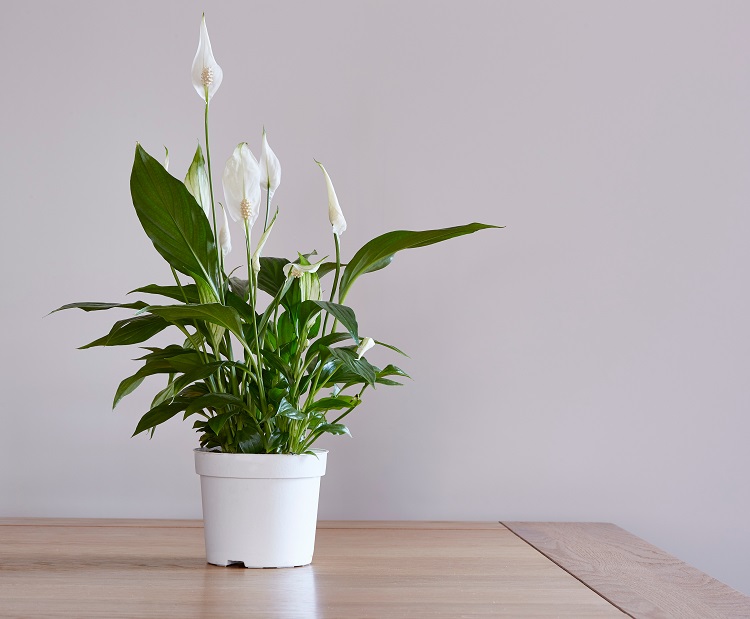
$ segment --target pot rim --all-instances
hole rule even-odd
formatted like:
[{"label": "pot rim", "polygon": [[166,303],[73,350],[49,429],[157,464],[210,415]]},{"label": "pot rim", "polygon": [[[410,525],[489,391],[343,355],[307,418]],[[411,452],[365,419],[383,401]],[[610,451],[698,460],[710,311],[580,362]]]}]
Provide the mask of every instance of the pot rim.
[{"label": "pot rim", "polygon": [[239,479],[292,479],[321,477],[325,474],[328,450],[322,449],[313,449],[314,454],[236,454],[210,451],[197,447],[194,451],[195,469],[197,474],[203,477],[234,478]]}]

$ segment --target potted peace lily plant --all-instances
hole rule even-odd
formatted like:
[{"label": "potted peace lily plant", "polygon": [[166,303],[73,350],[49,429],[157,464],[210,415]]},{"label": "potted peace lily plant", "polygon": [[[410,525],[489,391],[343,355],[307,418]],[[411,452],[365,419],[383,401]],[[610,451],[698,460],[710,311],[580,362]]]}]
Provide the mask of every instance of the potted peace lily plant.
[{"label": "potted peace lily plant", "polygon": [[[174,285],[147,285],[133,291],[143,298],[125,303],[82,302],[66,305],[54,311],[76,307],[87,312],[121,308],[137,311],[132,317],[117,321],[108,333],[81,348],[141,344],[168,328],[180,338],[167,347],[145,346],[140,369],[120,382],[114,397],[114,407],[147,377],[161,374],[167,381],[138,423],[133,436],[153,432],[156,427],[178,415],[191,420],[200,437],[194,465],[201,478],[207,562],[218,565],[241,563],[248,567],[302,566],[312,561],[320,478],[325,473],[327,452],[313,447],[322,434],[350,434],[343,420],[360,405],[366,389],[380,385],[395,386],[406,373],[395,365],[376,367],[365,356],[372,346],[384,346],[400,354],[397,348],[361,334],[354,311],[344,301],[359,276],[388,267],[397,251],[425,246],[494,226],[476,223],[444,229],[388,232],[366,243],[344,264],[339,243],[347,225],[330,178],[323,165],[319,163],[327,187],[329,220],[332,226],[335,261],[318,260],[315,254],[300,254],[291,260],[263,255],[264,247],[280,216],[272,201],[281,179],[281,167],[263,131],[259,163],[246,143],[240,143],[226,163],[222,178],[224,204],[215,201],[209,142],[209,102],[222,83],[223,72],[213,56],[204,17],[201,23],[199,45],[192,67],[192,82],[204,103],[205,151],[199,146],[183,181],[137,144],[130,182],[133,205],[144,230],[171,269]],[[224,260],[232,247],[227,214],[244,229],[247,274],[226,273]],[[265,208],[262,229],[258,221],[263,201]],[[163,297],[168,301],[154,304],[153,297]]]}]

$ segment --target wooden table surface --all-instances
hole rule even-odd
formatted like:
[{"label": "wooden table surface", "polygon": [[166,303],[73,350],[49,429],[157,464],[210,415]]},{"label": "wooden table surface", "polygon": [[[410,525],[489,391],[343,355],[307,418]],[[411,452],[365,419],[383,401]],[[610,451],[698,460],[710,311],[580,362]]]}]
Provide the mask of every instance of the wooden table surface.
[{"label": "wooden table surface", "polygon": [[750,617],[750,599],[613,525],[572,523],[353,522],[319,522],[313,565],[299,568],[254,570],[206,565],[201,521],[0,519],[0,617],[45,617],[232,618],[236,617],[350,619],[364,618],[517,617]]}]

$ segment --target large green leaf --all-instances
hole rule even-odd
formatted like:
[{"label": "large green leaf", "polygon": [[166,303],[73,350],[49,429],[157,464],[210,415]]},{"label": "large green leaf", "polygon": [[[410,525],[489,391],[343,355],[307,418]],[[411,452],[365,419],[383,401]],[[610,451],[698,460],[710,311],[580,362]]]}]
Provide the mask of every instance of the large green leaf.
[{"label": "large green leaf", "polygon": [[164,402],[150,409],[140,420],[133,434],[135,436],[160,424],[170,419],[185,409],[189,405],[190,400],[186,398],[180,398],[170,402]]},{"label": "large green leaf", "polygon": [[80,349],[85,349],[97,346],[114,346],[136,344],[147,340],[154,335],[169,326],[170,323],[158,316],[150,315],[142,315],[132,318],[116,322],[108,334],[90,343],[80,347]]},{"label": "large green leaf", "polygon": [[183,302],[192,303],[199,303],[200,301],[197,285],[193,284],[189,284],[180,286],[163,286],[151,284],[131,291],[129,294],[139,292],[141,293],[159,295]]},{"label": "large green leaf", "polygon": [[355,314],[352,309],[346,306],[334,303],[323,301],[311,301],[322,309],[327,311],[343,325],[348,330],[355,342],[359,343],[358,326]]},{"label": "large green leaf", "polygon": [[361,378],[370,385],[374,385],[377,379],[376,368],[369,363],[365,358],[358,359],[354,349],[346,347],[339,348],[330,348],[331,356],[342,362],[342,367]]},{"label": "large green leaf", "polygon": [[273,297],[275,297],[284,284],[286,277],[283,271],[283,267],[290,262],[286,258],[270,257],[260,257],[260,263],[261,269],[258,275],[258,287]]},{"label": "large green leaf", "polygon": [[339,289],[339,301],[343,302],[353,282],[362,274],[383,268],[389,264],[395,253],[402,250],[430,245],[460,236],[470,234],[483,229],[500,227],[478,223],[473,223],[467,225],[441,229],[422,231],[414,231],[400,230],[386,233],[373,239],[360,248],[349,262],[341,278]]},{"label": "large green leaf", "polygon": [[195,382],[209,377],[229,362],[214,362],[203,365],[199,365],[187,371],[168,384],[153,400],[152,407],[178,398],[176,397],[186,388]]},{"label": "large green leaf", "polygon": [[187,320],[200,320],[226,328],[239,338],[243,338],[242,323],[239,313],[234,308],[215,303],[207,304],[194,304],[163,306],[150,306],[145,310],[170,322],[177,323]]},{"label": "large green leaf", "polygon": [[142,301],[134,301],[136,302],[120,304],[120,303],[88,302],[80,302],[67,304],[52,311],[50,314],[60,311],[74,308],[82,310],[86,312],[106,310],[114,308],[141,309],[148,305]]},{"label": "large green leaf", "polygon": [[175,371],[173,366],[168,360],[162,359],[155,359],[149,361],[133,375],[122,380],[118,387],[114,398],[112,407],[114,409],[122,398],[131,393],[141,384],[145,377],[159,373],[171,373]]},{"label": "large green leaf", "polygon": [[212,288],[218,299],[218,253],[209,222],[204,212],[182,182],[170,175],[158,161],[152,157],[138,144],[136,149],[130,184],[133,203],[142,226],[157,250],[168,263],[179,271],[194,278],[202,280]]}]

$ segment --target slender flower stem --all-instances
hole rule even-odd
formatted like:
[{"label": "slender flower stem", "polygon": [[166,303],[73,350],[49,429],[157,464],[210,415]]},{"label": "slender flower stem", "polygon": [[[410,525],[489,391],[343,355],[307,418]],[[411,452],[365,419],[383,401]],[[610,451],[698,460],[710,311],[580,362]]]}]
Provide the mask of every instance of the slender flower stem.
[{"label": "slender flower stem", "polygon": [[255,362],[258,387],[260,399],[261,411],[264,416],[266,412],[266,405],[263,380],[262,371],[262,360],[261,351],[259,343],[256,313],[257,283],[252,267],[251,234],[251,230],[248,224],[247,220],[245,220],[246,251],[247,255],[248,285],[248,290],[250,297],[250,308],[253,318],[253,327],[256,352],[256,358]]},{"label": "slender flower stem", "polygon": [[[220,269],[220,276],[224,274],[223,254],[219,245],[219,241],[216,216],[214,195],[212,177],[212,172],[209,141],[209,115],[208,88],[206,85],[206,101],[204,113],[204,122],[206,153],[206,160],[208,173],[211,202],[211,206],[213,234],[217,249]],[[222,303],[224,302],[224,286],[222,281],[219,291]]]},{"label": "slender flower stem", "polygon": [[[339,281],[341,261],[340,258],[340,243],[338,235],[334,232],[336,263],[335,276],[329,299],[329,302],[333,302]],[[326,335],[326,329],[329,316],[327,311],[321,332],[322,336]],[[331,332],[334,332],[338,321],[334,320]]]}]

